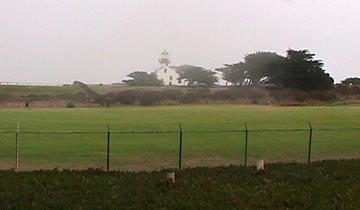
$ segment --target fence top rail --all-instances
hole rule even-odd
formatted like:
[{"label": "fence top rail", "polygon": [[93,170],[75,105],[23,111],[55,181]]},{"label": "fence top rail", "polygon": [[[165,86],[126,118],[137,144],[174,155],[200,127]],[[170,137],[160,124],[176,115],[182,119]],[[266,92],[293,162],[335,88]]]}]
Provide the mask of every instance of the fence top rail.
[{"label": "fence top rail", "polygon": [[[20,130],[19,133],[26,134],[105,134],[109,132],[116,134],[170,134],[179,133],[181,130],[108,130],[88,131],[84,130],[72,131],[52,131],[30,130]],[[239,133],[246,132],[246,128],[242,129],[226,129],[194,130],[188,129],[190,130],[183,129],[182,132],[185,133]],[[309,128],[288,128],[283,129],[248,129],[247,132],[294,132],[309,131]],[[312,128],[313,131],[360,131],[360,128]],[[14,134],[18,132],[15,130],[0,130],[0,133],[5,134]]]},{"label": "fence top rail", "polygon": [[[178,133],[181,131],[179,130],[124,130],[94,131],[36,131],[24,130],[19,132],[19,133],[26,134],[102,134],[110,132],[116,134],[165,134]],[[184,130],[181,132],[186,133],[234,133],[245,132],[245,130]],[[0,133],[17,133],[17,131],[9,130],[0,130]]]},{"label": "fence top rail", "polygon": [[[280,131],[278,132],[293,131],[309,131],[310,129],[310,128],[290,128],[288,129],[250,129],[247,131],[252,132],[275,132]],[[311,128],[314,131],[345,131],[360,130],[360,128],[315,128],[313,127]]]}]

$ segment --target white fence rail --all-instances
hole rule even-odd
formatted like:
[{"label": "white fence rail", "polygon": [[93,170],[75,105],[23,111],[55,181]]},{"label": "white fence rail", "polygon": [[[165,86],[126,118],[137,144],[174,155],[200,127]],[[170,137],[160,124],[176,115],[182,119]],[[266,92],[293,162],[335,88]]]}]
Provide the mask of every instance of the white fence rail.
[{"label": "white fence rail", "polygon": [[67,86],[66,84],[52,83],[42,83],[26,82],[10,82],[0,81],[0,86]]}]

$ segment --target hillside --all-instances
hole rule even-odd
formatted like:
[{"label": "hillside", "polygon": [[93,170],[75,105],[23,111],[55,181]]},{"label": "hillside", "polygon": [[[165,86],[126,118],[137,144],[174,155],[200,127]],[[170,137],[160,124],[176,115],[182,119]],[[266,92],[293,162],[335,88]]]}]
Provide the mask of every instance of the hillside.
[{"label": "hillside", "polygon": [[42,95],[56,96],[65,95],[75,95],[81,93],[83,93],[83,90],[77,86],[70,85],[68,86],[17,86],[13,85],[11,86],[0,86],[0,93],[3,95],[13,96],[17,96]]},{"label": "hillside", "polygon": [[64,107],[70,102],[81,104],[85,106],[90,106],[88,105],[84,105],[89,103],[84,90],[77,86],[70,85],[68,86],[14,86],[16,85],[6,86],[2,85],[0,88],[0,107],[9,107],[18,108],[25,107],[27,102],[29,107],[37,107],[39,108],[44,107],[49,108]]},{"label": "hillside", "polygon": [[77,107],[88,107],[130,105],[153,105],[186,104],[251,104],[296,106],[334,104],[360,104],[360,88],[356,86],[351,87],[342,85],[337,86],[333,89],[326,91],[306,91],[280,88],[269,85],[233,87],[216,86],[208,88],[204,87],[152,86],[128,86],[120,84],[102,85],[104,84],[91,84],[87,85],[80,82],[75,82],[74,85],[52,87],[54,86],[0,86],[0,107],[24,107],[25,103],[29,102],[32,107],[66,107],[70,102]]}]

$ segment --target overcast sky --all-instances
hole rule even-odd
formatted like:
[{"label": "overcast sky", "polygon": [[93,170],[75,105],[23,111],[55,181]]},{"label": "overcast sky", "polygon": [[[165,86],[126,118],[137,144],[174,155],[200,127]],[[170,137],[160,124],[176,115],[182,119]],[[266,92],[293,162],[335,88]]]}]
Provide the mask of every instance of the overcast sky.
[{"label": "overcast sky", "polygon": [[86,0],[0,0],[0,81],[40,82],[55,83],[70,83],[75,80],[91,83],[107,83],[118,82],[126,78],[127,74],[135,70],[143,70],[152,71],[159,66],[158,60],[161,52],[165,48],[169,51],[174,65],[191,64],[213,69],[225,63],[234,63],[242,60],[245,54],[258,51],[271,51],[284,55],[287,48],[300,49],[308,49],[324,61],[326,70],[338,81],[351,76],[360,76],[360,0],[354,0]]}]

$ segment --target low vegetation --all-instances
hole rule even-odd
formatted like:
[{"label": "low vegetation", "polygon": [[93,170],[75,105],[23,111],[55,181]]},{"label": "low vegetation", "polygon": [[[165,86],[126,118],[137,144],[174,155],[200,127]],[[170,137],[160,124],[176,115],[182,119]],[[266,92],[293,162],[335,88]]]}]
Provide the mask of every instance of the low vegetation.
[{"label": "low vegetation", "polygon": [[186,169],[180,172],[176,172],[176,181],[175,185],[166,183],[166,171],[133,173],[129,172],[114,172],[107,173],[100,170],[89,169],[85,171],[42,171],[28,172],[0,171],[0,209],[136,209],[227,209],[269,209],[356,209],[360,208],[360,160],[344,160],[340,161],[326,161],[309,164],[273,164],[267,165],[264,174],[255,174],[255,167],[236,167],[200,168]]},{"label": "low vegetation", "polygon": [[269,86],[267,87],[252,87],[246,86],[242,87],[222,88],[207,88],[203,87],[191,88],[138,88],[120,89],[107,93],[105,97],[109,100],[109,103],[113,105],[120,104],[130,105],[135,104],[145,105],[168,104],[215,104],[219,103],[228,104],[250,104],[273,105],[296,105],[298,106],[311,105],[332,104],[349,100],[360,100],[360,87],[353,86],[340,85],[333,89],[328,91],[311,91],[311,92],[299,90],[278,88]]},{"label": "low vegetation", "polygon": [[130,86],[159,86],[163,85],[161,81],[157,79],[155,73],[149,73],[142,71],[136,71],[127,75],[127,77],[132,78],[128,80],[123,80],[124,83]]},{"label": "low vegetation", "polygon": [[121,85],[92,85],[88,86],[82,83],[76,82],[74,86],[52,87],[32,87],[0,86],[0,107],[23,107],[27,104],[34,108],[39,107],[66,107],[69,100],[77,107],[88,107],[101,106],[105,107],[121,105],[159,105],[182,104],[246,104],[302,106],[307,105],[340,104],[360,103],[360,87],[356,85],[340,84],[333,89],[320,91],[307,91],[291,89],[285,89],[267,85],[252,87],[254,86],[232,87],[217,87],[213,88],[205,87],[171,87],[167,86],[149,87],[132,87]]},{"label": "low vegetation", "polygon": [[1,85],[0,88],[0,93],[6,94],[10,96],[19,96],[40,95],[53,96],[70,95],[76,95],[85,92],[79,87],[70,85],[66,86],[20,86],[10,85],[12,86]]},{"label": "low vegetation", "polygon": [[75,108],[75,106],[72,102],[68,102],[67,106],[65,107],[68,108]]},{"label": "low vegetation", "polygon": [[68,101],[73,101],[77,103],[84,103],[88,102],[86,94],[80,87],[71,85],[65,86],[6,86],[2,85],[0,88],[0,107],[24,107],[28,108],[33,107],[45,107],[49,108],[54,107],[66,107]]}]

